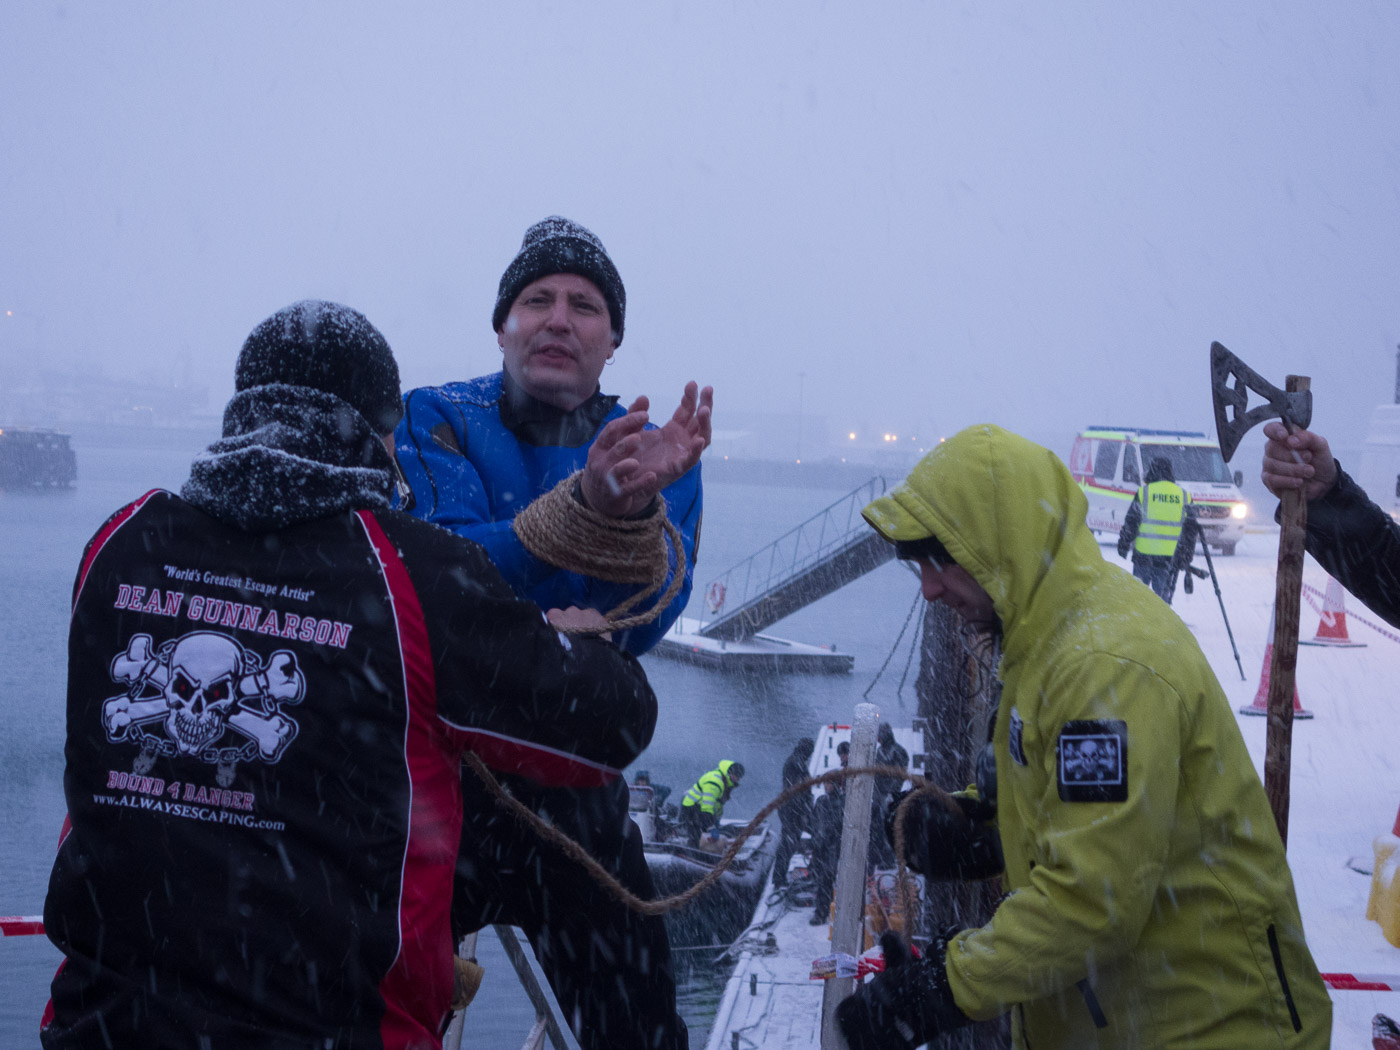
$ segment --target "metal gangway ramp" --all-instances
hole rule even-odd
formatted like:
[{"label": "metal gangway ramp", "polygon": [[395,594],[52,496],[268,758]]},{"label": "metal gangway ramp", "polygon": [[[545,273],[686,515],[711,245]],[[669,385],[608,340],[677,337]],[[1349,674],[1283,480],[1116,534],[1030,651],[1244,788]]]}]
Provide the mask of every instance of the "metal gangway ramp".
[{"label": "metal gangway ramp", "polygon": [[878,475],[708,583],[704,592],[706,618],[698,632],[701,636],[724,641],[738,641],[750,638],[774,623],[893,559],[894,546],[883,540],[859,515],[862,508],[887,490],[886,480]]}]

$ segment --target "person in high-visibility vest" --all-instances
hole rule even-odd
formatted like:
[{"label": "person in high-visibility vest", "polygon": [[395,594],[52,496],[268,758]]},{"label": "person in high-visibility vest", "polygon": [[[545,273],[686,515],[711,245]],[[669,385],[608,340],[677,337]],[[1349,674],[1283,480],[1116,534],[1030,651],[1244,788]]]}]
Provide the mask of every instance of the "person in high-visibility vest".
[{"label": "person in high-visibility vest", "polygon": [[725,804],[733,790],[738,787],[744,773],[743,764],[730,760],[721,760],[717,767],[703,774],[686,793],[682,800],[680,816],[680,827],[685,832],[688,844],[693,847],[698,847],[701,834],[719,825]]},{"label": "person in high-visibility vest", "polygon": [[1152,460],[1148,467],[1146,478],[1129,508],[1119,535],[1117,547],[1120,557],[1126,556],[1131,546],[1134,576],[1150,586],[1170,606],[1175,589],[1177,574],[1189,568],[1199,532],[1199,528],[1189,494],[1175,482],[1170,461],[1160,457]]}]

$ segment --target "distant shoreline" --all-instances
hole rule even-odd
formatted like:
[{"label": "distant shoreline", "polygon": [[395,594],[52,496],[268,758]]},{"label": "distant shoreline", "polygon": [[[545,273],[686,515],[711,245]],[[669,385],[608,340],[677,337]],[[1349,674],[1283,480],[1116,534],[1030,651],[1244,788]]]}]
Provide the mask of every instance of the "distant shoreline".
[{"label": "distant shoreline", "polygon": [[889,467],[836,461],[806,462],[724,458],[706,456],[702,461],[704,480],[709,483],[807,488],[825,488],[853,490],[874,477],[882,476],[892,485],[902,479],[908,468]]},{"label": "distant shoreline", "polygon": [[83,448],[177,449],[188,448],[192,454],[202,451],[221,436],[221,425],[219,421],[208,423],[198,423],[167,425],[137,425],[102,423],[77,423],[55,428],[71,435],[74,449],[81,452]]},{"label": "distant shoreline", "polygon": [[[704,480],[711,483],[770,487],[817,488],[851,491],[877,476],[883,476],[891,486],[903,478],[909,468],[826,460],[814,462],[805,462],[728,458],[707,454],[702,459]],[[221,426],[218,421],[165,425],[134,425],[107,423],[76,423],[53,428],[71,436],[75,450],[80,453],[85,448],[144,449],[188,449],[192,455],[199,453],[220,437]]]}]

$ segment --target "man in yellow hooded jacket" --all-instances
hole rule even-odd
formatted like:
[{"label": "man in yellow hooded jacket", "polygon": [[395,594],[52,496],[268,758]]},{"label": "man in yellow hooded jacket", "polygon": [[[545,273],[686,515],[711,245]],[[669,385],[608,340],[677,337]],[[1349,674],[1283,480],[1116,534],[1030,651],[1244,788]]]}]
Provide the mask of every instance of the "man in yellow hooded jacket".
[{"label": "man in yellow hooded jacket", "polygon": [[[906,1048],[959,1025],[1011,1012],[1015,1047],[1159,1050],[1328,1047],[1332,1007],[1306,943],[1282,840],[1229,704],[1194,638],[1167,606],[1120,568],[1106,563],[1085,523],[1086,500],[1066,468],[1053,453],[993,425],[965,429],[923,459],[900,486],[865,509],[866,521],[920,566],[925,598],[945,602],[974,624],[1002,632],[1001,696],[993,736],[995,813],[1007,895],[986,925],[945,935],[920,959],[911,961],[897,938],[886,942],[886,971],[842,1003],[837,1014],[852,1050]],[[906,822],[911,856],[940,871],[966,872],[972,864],[939,853],[972,847],[976,829],[950,829],[942,807],[925,806]]]}]

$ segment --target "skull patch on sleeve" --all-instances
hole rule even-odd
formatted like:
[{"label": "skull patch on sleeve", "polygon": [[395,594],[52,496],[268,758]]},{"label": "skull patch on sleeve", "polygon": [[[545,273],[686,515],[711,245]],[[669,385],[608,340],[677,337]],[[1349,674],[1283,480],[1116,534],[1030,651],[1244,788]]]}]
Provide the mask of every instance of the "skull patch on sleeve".
[{"label": "skull patch on sleeve", "polygon": [[1128,735],[1125,720],[1078,720],[1065,722],[1057,742],[1057,786],[1060,799],[1067,802],[1122,802],[1128,799]]}]

